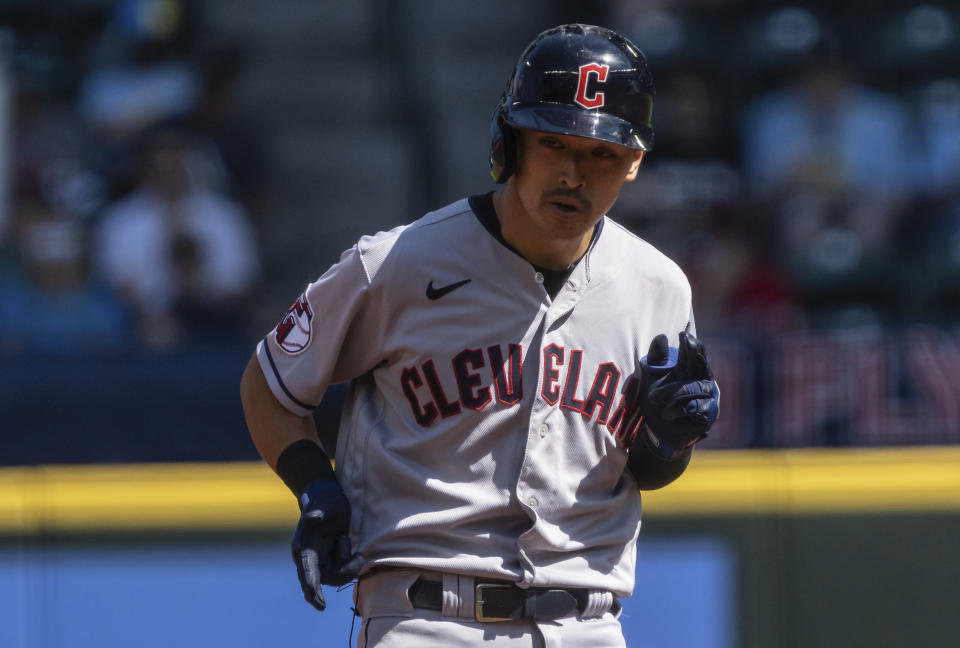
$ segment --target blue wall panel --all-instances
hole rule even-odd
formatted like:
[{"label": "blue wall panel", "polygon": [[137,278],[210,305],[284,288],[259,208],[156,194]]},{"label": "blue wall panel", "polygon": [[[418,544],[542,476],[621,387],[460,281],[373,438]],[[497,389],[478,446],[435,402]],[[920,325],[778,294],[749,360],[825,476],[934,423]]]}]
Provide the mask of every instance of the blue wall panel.
[{"label": "blue wall panel", "polygon": [[[348,646],[351,620],[351,589],[339,592],[327,587],[328,611],[319,614],[303,602],[285,543],[211,545],[206,544],[89,546],[7,547],[0,550],[0,646],[7,648],[209,648],[213,646]],[[723,543],[707,539],[658,539],[640,544],[637,595],[625,601],[622,619],[629,646],[671,646],[675,648],[733,648],[736,592],[733,555]]]}]

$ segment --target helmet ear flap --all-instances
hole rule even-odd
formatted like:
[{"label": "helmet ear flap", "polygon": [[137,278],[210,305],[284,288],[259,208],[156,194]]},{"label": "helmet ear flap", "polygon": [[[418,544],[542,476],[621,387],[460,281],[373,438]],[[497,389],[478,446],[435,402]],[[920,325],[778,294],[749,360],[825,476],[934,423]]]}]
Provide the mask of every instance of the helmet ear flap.
[{"label": "helmet ear flap", "polygon": [[494,118],[494,125],[495,133],[492,139],[490,158],[490,169],[493,180],[499,184],[505,183],[516,170],[517,158],[517,145],[516,134],[513,128],[504,122],[503,115],[499,112]]}]

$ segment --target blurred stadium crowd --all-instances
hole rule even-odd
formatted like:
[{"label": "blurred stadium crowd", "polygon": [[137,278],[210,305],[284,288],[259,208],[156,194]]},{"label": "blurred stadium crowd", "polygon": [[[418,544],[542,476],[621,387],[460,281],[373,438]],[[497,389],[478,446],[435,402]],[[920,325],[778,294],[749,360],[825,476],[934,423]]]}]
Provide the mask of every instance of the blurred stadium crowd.
[{"label": "blurred stadium crowd", "polygon": [[[629,36],[648,55],[657,80],[656,145],[637,181],[614,208],[616,218],[678,260],[692,280],[699,327],[713,334],[774,336],[783,331],[829,331],[854,327],[888,330],[919,324],[952,329],[960,317],[960,11],[951,4],[869,0],[776,4],[727,0],[547,2],[539,23],[522,25],[526,43],[539,29],[572,19],[609,25]],[[270,198],[283,190],[271,185],[270,121],[235,98],[248,62],[246,47],[206,23],[205,3],[139,0],[34,3],[0,1],[0,79],[3,195],[0,201],[0,357],[30,359],[36,355],[226,347],[248,351],[272,323],[255,305],[274,291],[271,232],[284,225]],[[425,165],[413,176],[434,187],[412,192],[399,223],[451,199]],[[383,14],[373,35],[390,59],[390,20],[405,13],[408,3],[368,0],[369,11]],[[440,146],[429,138],[406,141],[410,148]],[[492,93],[480,112],[489,113],[497,98]],[[485,122],[462,126],[484,135]],[[431,156],[413,151],[407,159],[431,161]],[[487,162],[480,154],[473,163],[480,171]],[[398,113],[411,100],[397,96]],[[284,284],[281,300],[295,296]],[[444,199],[427,205],[424,196]],[[410,0],[423,13],[425,2]]]},{"label": "blurred stadium crowd", "polygon": [[909,3],[847,2],[808,7],[768,5],[730,12],[738,3],[705,3],[691,11],[637,9],[637,3],[622,2],[618,19],[653,58],[659,81],[658,145],[628,211],[632,227],[673,252],[694,279],[699,318],[714,325],[830,328],[866,324],[897,326],[918,321],[948,323],[957,320],[960,291],[960,15],[955,6]]},{"label": "blurred stadium crowd", "polygon": [[214,331],[219,340],[242,328],[247,301],[261,276],[257,223],[264,162],[257,129],[235,112],[231,95],[242,53],[230,45],[199,41],[188,7],[175,2],[124,2],[112,4],[56,3],[58,7],[14,3],[6,7],[5,55],[11,112],[8,204],[4,220],[2,287],[0,291],[0,350],[36,352],[120,348],[131,345],[162,349],[201,340]]}]

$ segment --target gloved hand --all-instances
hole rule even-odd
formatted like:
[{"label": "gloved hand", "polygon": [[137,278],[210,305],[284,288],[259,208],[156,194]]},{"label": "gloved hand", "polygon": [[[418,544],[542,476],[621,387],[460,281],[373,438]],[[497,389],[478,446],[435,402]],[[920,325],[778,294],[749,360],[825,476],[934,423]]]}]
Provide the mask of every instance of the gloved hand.
[{"label": "gloved hand", "polygon": [[637,442],[647,443],[656,454],[666,459],[673,459],[706,437],[711,426],[718,416],[719,390],[712,374],[704,345],[693,336],[681,331],[679,349],[669,347],[666,335],[660,334],[652,341],[647,354],[640,361],[641,378],[631,399],[632,405],[623,424],[623,438],[628,448]]},{"label": "gloved hand", "polygon": [[322,611],[327,607],[320,584],[338,586],[347,583],[355,578],[364,561],[361,553],[351,553],[351,544],[348,535],[350,519],[350,506],[339,484],[333,479],[318,479],[308,484],[299,498],[301,514],[292,542],[292,554],[305,599],[318,610]]}]

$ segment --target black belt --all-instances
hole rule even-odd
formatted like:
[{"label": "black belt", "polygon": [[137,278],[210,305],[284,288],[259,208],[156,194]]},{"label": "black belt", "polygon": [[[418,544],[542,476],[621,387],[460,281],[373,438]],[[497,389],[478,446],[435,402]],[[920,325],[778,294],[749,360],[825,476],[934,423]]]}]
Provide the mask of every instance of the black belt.
[{"label": "black belt", "polygon": [[[475,582],[475,619],[482,622],[506,621],[515,619],[552,620],[582,614],[586,608],[591,590],[584,588],[520,588],[508,581],[477,580]],[[420,576],[408,590],[409,599],[414,607],[424,609],[443,610],[443,585],[441,581],[427,580]],[[621,608],[618,600],[614,599],[611,610],[614,614]]]}]

